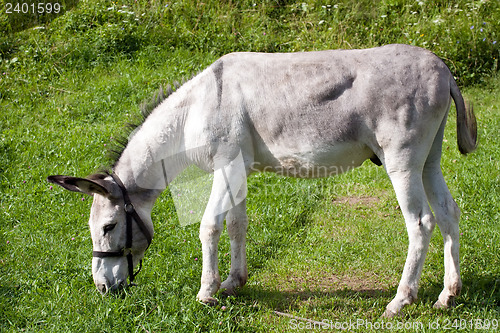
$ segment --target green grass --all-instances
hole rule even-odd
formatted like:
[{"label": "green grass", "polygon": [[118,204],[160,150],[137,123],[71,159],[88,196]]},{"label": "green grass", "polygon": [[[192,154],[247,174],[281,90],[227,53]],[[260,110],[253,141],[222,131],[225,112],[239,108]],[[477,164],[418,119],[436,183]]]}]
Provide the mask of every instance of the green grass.
[{"label": "green grass", "polygon": [[[18,31],[19,19],[0,13],[0,26],[6,33],[0,36],[0,322],[0,331],[171,332],[209,331],[236,332],[290,331],[298,321],[279,315],[275,311],[313,320],[343,323],[360,319],[381,324],[380,314],[396,292],[408,245],[404,222],[389,180],[382,169],[368,162],[360,168],[336,178],[309,180],[282,178],[269,174],[258,174],[249,179],[248,213],[250,220],[247,248],[250,279],[237,297],[221,298],[218,307],[207,307],[195,301],[201,272],[201,246],[198,239],[199,224],[180,226],[169,191],[160,197],[153,212],[156,233],[135,287],[118,296],[101,297],[93,285],[90,265],[92,246],[87,224],[91,198],[50,187],[44,180],[50,173],[84,176],[109,163],[106,150],[128,121],[132,121],[139,112],[138,105],[162,85],[192,76],[225,53],[233,51],[291,51],[372,46],[392,42],[410,43],[431,49],[444,58],[464,86],[463,94],[475,104],[480,140],[478,151],[464,158],[456,147],[454,108],[446,129],[442,166],[449,188],[462,210],[461,229],[461,264],[464,287],[455,309],[444,311],[431,309],[443,285],[442,238],[435,230],[423,272],[418,300],[391,323],[423,323],[425,331],[433,331],[434,323],[453,325],[455,320],[500,319],[500,188],[500,78],[498,74],[498,44],[499,4],[494,1],[422,2],[380,1],[376,7],[365,1],[330,4],[319,2],[296,3],[283,1],[245,2],[149,2],[81,2],[62,16],[41,18],[45,29]],[[219,247],[220,274],[225,277],[229,271],[229,239],[224,232]],[[125,3],[134,15],[119,12]],[[25,25],[31,27],[40,23],[34,19]]]}]

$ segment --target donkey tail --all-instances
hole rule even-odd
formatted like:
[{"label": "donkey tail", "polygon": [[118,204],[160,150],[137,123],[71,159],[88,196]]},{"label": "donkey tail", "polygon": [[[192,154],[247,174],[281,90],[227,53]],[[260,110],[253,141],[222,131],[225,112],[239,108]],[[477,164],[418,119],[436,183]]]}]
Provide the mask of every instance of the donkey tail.
[{"label": "donkey tail", "polygon": [[455,80],[451,78],[450,82],[451,90],[451,96],[455,103],[457,115],[457,141],[459,150],[463,155],[473,152],[477,146],[477,127],[476,118],[473,111],[473,107],[471,103],[466,108],[464,100],[458,87]]}]

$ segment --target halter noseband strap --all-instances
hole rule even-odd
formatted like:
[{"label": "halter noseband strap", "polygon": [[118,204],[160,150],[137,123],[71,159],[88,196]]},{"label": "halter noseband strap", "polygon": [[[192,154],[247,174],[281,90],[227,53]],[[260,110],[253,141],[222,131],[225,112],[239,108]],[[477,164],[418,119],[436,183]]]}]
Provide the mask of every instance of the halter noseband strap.
[{"label": "halter noseband strap", "polygon": [[133,239],[132,226],[132,220],[133,218],[139,228],[148,241],[148,248],[152,241],[152,235],[138,214],[129,197],[128,192],[121,180],[114,172],[111,176],[121,190],[124,200],[124,208],[126,215],[126,243],[124,248],[119,251],[93,251],[93,256],[101,258],[112,257],[127,257],[130,282],[131,284],[135,277],[140,271],[142,267],[142,260],[140,261],[140,265],[138,271],[134,273],[133,268],[133,264],[132,243]]}]

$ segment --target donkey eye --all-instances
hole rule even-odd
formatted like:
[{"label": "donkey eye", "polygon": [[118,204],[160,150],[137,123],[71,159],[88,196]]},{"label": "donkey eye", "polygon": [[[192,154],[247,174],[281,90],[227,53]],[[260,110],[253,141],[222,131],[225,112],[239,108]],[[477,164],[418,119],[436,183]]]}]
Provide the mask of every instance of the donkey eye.
[{"label": "donkey eye", "polygon": [[114,224],[110,224],[106,225],[103,227],[104,235],[105,235],[109,232],[115,228],[116,224],[116,223]]}]

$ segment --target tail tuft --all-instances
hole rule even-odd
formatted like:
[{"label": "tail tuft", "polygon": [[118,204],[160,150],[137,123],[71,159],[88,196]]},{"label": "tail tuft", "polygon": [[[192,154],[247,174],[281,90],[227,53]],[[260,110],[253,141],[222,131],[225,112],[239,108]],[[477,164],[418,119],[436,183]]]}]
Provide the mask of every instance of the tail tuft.
[{"label": "tail tuft", "polygon": [[477,127],[476,118],[474,114],[473,107],[470,102],[467,108],[455,80],[451,76],[450,81],[450,93],[455,103],[457,116],[457,141],[459,150],[463,155],[473,152],[477,147]]},{"label": "tail tuft", "polygon": [[477,147],[477,124],[475,115],[473,111],[473,106],[471,102],[465,109],[465,113],[462,115],[460,115],[462,119],[458,119],[458,113],[457,116],[457,139],[459,151],[464,155],[473,152]]}]

